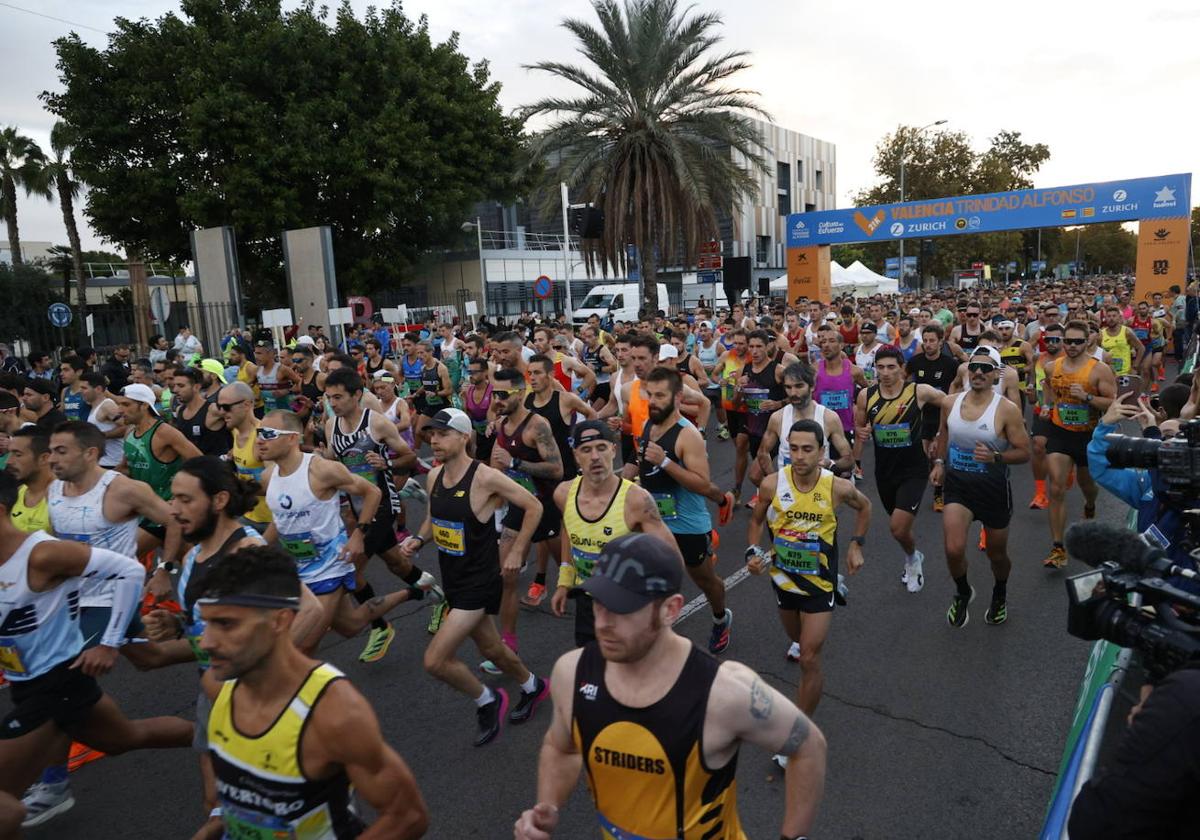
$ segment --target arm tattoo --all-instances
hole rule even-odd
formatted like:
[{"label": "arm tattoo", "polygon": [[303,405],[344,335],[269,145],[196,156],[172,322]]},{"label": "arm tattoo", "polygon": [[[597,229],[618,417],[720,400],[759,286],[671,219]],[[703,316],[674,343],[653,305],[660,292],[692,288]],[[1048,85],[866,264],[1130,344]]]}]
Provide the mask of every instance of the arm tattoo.
[{"label": "arm tattoo", "polygon": [[653,497],[647,494],[647,498],[643,504],[642,517],[648,523],[661,522],[661,517],[658,508],[657,503]]},{"label": "arm tattoo", "polygon": [[750,696],[750,711],[753,717],[758,720],[766,720],[771,716],[773,701],[771,695],[762,683],[761,679],[756,676],[752,682]]},{"label": "arm tattoo", "polygon": [[792,726],[786,741],[780,749],[780,754],[785,755],[792,755],[805,743],[811,730],[810,724],[803,713],[799,713],[796,718]]},{"label": "arm tattoo", "polygon": [[522,469],[532,477],[543,478],[562,478],[562,462],[560,453],[548,422],[541,418],[542,422],[533,424],[536,447],[543,461],[540,463],[522,462]]}]

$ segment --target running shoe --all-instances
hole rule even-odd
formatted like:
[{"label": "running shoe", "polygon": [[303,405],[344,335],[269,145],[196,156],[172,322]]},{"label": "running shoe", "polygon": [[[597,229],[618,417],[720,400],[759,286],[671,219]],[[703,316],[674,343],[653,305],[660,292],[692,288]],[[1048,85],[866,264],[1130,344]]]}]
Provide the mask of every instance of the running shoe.
[{"label": "running shoe", "polygon": [[718,430],[717,435],[718,439],[723,440],[730,440],[730,432],[727,426],[722,424],[718,426]]},{"label": "running shoe", "polygon": [[727,525],[731,519],[735,508],[735,501],[733,492],[726,492],[718,509],[718,523],[722,526]]},{"label": "running shoe", "polygon": [[499,676],[504,672],[490,660],[484,660],[479,663],[478,668],[480,671],[491,676]]},{"label": "running shoe", "polygon": [[998,625],[1003,623],[1007,620],[1006,599],[1002,598],[998,599],[994,597],[984,615],[985,624],[994,625]]},{"label": "running shoe", "polygon": [[786,659],[791,662],[799,662],[801,657],[800,646],[798,642],[792,642],[786,654]]},{"label": "running shoe", "polygon": [[414,588],[421,590],[424,594],[424,599],[431,604],[438,603],[444,600],[444,592],[438,583],[436,578],[428,571],[423,571]]},{"label": "running shoe", "polygon": [[512,710],[508,719],[512,724],[521,724],[531,719],[538,705],[549,696],[550,686],[549,680],[536,676],[537,683],[533,692],[522,692],[519,700]]},{"label": "running shoe", "polygon": [[757,505],[759,498],[757,491],[750,499],[749,501],[745,503],[745,507],[749,509],[753,509]]},{"label": "running shoe", "polygon": [[22,798],[22,803],[26,810],[26,814],[21,826],[27,828],[39,825],[72,808],[75,803],[69,783],[51,784],[37,782],[28,789]]},{"label": "running shoe", "polygon": [[772,762],[779,768],[782,770],[786,770],[788,763],[788,757],[781,754],[775,754],[772,758]]},{"label": "running shoe", "polygon": [[902,579],[906,585],[907,591],[911,593],[918,593],[923,587],[923,564],[924,556],[922,552],[918,550],[914,552],[912,564],[905,560],[905,567]]},{"label": "running shoe", "polygon": [[861,466],[862,465],[856,465],[853,473],[853,477],[856,482],[861,482],[865,480],[865,475]]},{"label": "running shoe", "polygon": [[836,605],[844,607],[847,605],[848,593],[848,587],[845,581],[845,576],[839,572],[836,588],[835,586],[834,597]]},{"label": "running shoe", "polygon": [[1061,569],[1067,565],[1067,556],[1064,548],[1060,546],[1054,546],[1051,550],[1047,557],[1043,561],[1044,568],[1051,569]]},{"label": "running shoe", "polygon": [[474,741],[474,746],[479,747],[494,741],[500,733],[508,710],[509,702],[507,692],[501,688],[493,690],[493,700],[485,705],[477,708],[478,734]]},{"label": "running shoe", "polygon": [[1086,520],[1094,520],[1096,515],[1096,506],[1094,502],[1090,504],[1085,504],[1083,510],[1083,518]]},{"label": "running shoe", "polygon": [[399,493],[400,499],[414,499],[423,504],[428,501],[428,496],[426,491],[416,479],[410,477],[405,483]]},{"label": "running shoe", "polygon": [[947,620],[951,627],[960,628],[965,627],[969,620],[969,615],[968,606],[974,600],[975,594],[974,588],[970,586],[970,593],[968,598],[964,599],[960,594],[956,593],[948,610],[946,616]]},{"label": "running shoe", "polygon": [[433,609],[426,629],[430,635],[435,635],[439,629],[446,615],[449,611],[449,605],[443,601],[436,604]]},{"label": "running shoe", "polygon": [[521,603],[526,606],[531,607],[537,607],[542,603],[546,596],[546,585],[535,582],[532,582],[529,587],[526,594],[521,599]]},{"label": "running shoe", "polygon": [[731,610],[727,608],[722,622],[718,623],[714,621],[708,645],[709,652],[713,654],[718,654],[726,650],[729,645],[733,614]]},{"label": "running shoe", "polygon": [[1048,498],[1045,493],[1039,493],[1034,496],[1029,505],[1029,509],[1040,510],[1044,510],[1048,508]]},{"label": "running shoe", "polygon": [[395,630],[389,623],[382,627],[371,627],[367,643],[358,660],[365,663],[372,663],[380,660],[385,656],[395,635]]}]

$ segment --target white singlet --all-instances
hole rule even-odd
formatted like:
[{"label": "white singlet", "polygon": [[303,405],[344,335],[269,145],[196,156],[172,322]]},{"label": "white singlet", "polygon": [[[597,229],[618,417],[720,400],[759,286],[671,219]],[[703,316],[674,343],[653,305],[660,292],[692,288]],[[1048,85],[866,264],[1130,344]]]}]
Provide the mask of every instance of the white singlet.
[{"label": "white singlet", "polygon": [[348,539],[340,512],[340,496],[336,492],[330,499],[320,500],[312,491],[309,474],[314,453],[305,453],[296,471],[285,476],[280,473],[277,465],[264,495],[273,516],[282,547],[295,559],[301,581],[307,585],[331,579],[340,579],[354,572],[354,566],[342,558],[341,553]]},{"label": "white singlet", "polygon": [[[137,558],[136,545],[139,520],[136,516],[121,522],[112,522],[105,517],[103,507],[107,488],[121,474],[111,471],[104,471],[100,478],[90,490],[78,496],[66,496],[63,492],[65,486],[63,481],[55,480],[50,483],[47,494],[50,522],[55,535],[61,539],[88,543],[93,546],[107,549],[127,557]],[[86,581],[81,585],[79,606],[83,607],[110,606],[114,589],[113,583],[104,581]]]},{"label": "white singlet", "polygon": [[[106,468],[114,468],[120,464],[124,456],[123,449],[123,440],[119,438],[106,438],[104,451],[99,460],[99,466]],[[95,426],[101,431],[106,433],[116,428],[117,424],[109,421],[101,421],[98,417],[100,409],[107,403],[112,403],[115,409],[115,404],[110,398],[106,398],[90,411],[87,422]]]},{"label": "white singlet", "polygon": [[[779,449],[777,457],[777,467],[781,471],[791,464],[790,453],[787,443],[788,432],[794,423],[794,412],[795,406],[789,403],[782,408],[779,436]],[[825,430],[825,412],[829,410],[823,405],[813,399],[812,403],[814,410],[812,419]],[[824,438],[824,456],[827,460],[830,456],[830,444],[827,434]]]},{"label": "white singlet", "polygon": [[83,647],[76,601],[82,581],[78,578],[71,578],[46,591],[34,592],[28,585],[28,561],[34,546],[54,538],[42,531],[30,533],[7,561],[0,565],[0,637],[0,667],[8,680],[16,682],[33,679],[43,675],[59,664],[77,656]]}]

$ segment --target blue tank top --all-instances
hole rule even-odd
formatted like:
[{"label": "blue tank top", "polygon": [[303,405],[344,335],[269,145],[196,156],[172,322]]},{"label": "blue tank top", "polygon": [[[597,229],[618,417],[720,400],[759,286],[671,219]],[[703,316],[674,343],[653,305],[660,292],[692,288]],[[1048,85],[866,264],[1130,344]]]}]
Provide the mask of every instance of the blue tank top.
[{"label": "blue tank top", "polygon": [[[648,441],[652,424],[647,422],[637,444],[639,459],[639,479],[642,487],[654,497],[661,517],[672,533],[687,535],[708,533],[712,528],[712,521],[704,497],[685,488],[667,474],[660,466],[652,465],[640,457]],[[676,452],[676,443],[681,430],[694,425],[685,418],[680,418],[677,424],[655,441],[666,451],[667,456],[678,463],[680,460]]]},{"label": "blue tank top", "polygon": [[81,391],[74,392],[68,387],[63,390],[61,405],[61,409],[68,419],[86,421],[90,413],[90,407],[84,402]]}]

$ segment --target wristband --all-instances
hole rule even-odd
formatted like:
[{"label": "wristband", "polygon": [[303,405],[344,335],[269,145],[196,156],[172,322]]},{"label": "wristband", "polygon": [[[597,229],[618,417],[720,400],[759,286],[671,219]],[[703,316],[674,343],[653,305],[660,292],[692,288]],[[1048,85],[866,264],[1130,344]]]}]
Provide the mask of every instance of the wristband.
[{"label": "wristband", "polygon": [[668,456],[664,456],[664,459],[659,468],[665,471],[668,465],[674,463],[672,459]]},{"label": "wristband", "polygon": [[223,808],[220,806],[214,808],[210,811],[209,818],[223,818]]},{"label": "wristband", "polygon": [[413,535],[412,539],[420,540],[422,548],[427,541],[423,536],[417,535]]}]

